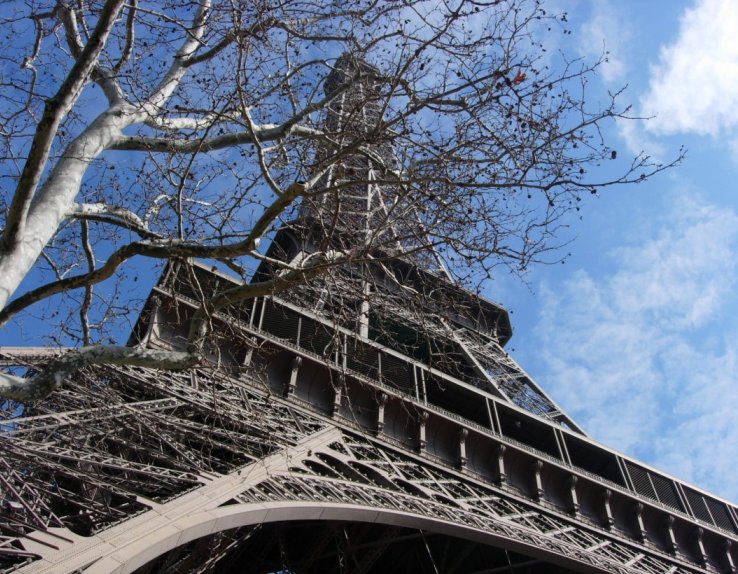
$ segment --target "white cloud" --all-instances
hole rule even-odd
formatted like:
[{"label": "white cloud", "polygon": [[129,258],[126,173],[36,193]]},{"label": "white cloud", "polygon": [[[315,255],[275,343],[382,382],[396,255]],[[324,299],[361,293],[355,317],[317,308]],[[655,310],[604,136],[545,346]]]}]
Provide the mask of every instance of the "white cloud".
[{"label": "white cloud", "polygon": [[732,337],[712,337],[714,324],[722,321],[732,301],[730,295],[738,282],[738,214],[681,196],[663,220],[655,223],[653,235],[638,244],[620,248],[604,256],[616,263],[613,271],[597,277],[581,269],[556,289],[550,286],[541,290],[543,309],[537,333],[541,340],[536,347],[545,351],[536,358],[537,370],[546,374],[538,381],[598,441],[647,461],[675,475],[738,501],[738,479],[733,466],[738,453],[738,430],[734,414],[738,409],[738,328],[724,325]]},{"label": "white cloud", "polygon": [[618,133],[623,140],[628,150],[634,155],[647,154],[656,161],[663,162],[667,154],[666,148],[653,137],[645,132],[645,128],[646,122],[639,119],[618,119],[616,123]]},{"label": "white cloud", "polygon": [[[579,14],[587,14],[586,19],[579,29],[577,49],[580,55],[591,61],[597,60],[606,52],[606,60],[599,69],[602,80],[614,90],[619,90],[633,79],[632,53],[636,31],[632,21],[632,15],[625,4],[612,2],[614,0],[596,0],[583,4],[572,0],[568,0],[569,10]],[[645,122],[640,119],[618,119],[616,123],[617,131],[629,151],[635,155],[646,153],[656,161],[663,162],[668,154],[663,145],[645,131]],[[630,93],[625,93],[624,100],[631,97]],[[639,116],[643,114],[631,112]]]},{"label": "white cloud", "polygon": [[716,136],[723,130],[732,130],[738,127],[738,27],[738,4],[733,0],[697,0],[696,4],[681,16],[678,38],[674,43],[662,48],[658,63],[651,68],[650,87],[641,102],[643,114],[656,117],[647,124],[647,129],[655,133],[668,134],[691,132]]},{"label": "white cloud", "polygon": [[603,52],[607,52],[606,62],[600,67],[600,72],[604,80],[608,83],[620,82],[624,78],[627,68],[624,54],[630,39],[630,28],[624,25],[624,17],[609,0],[597,0],[591,8],[592,18],[584,24],[580,32],[579,52],[590,59],[596,60],[602,56]]}]

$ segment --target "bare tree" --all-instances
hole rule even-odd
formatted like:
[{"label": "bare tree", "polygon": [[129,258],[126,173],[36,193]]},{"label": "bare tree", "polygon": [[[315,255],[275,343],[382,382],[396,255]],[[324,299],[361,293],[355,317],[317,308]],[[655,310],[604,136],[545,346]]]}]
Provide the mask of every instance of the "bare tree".
[{"label": "bare tree", "polygon": [[[6,323],[36,303],[56,296],[55,307],[72,310],[60,338],[78,347],[30,378],[0,373],[0,395],[19,401],[40,398],[85,363],[107,363],[186,368],[202,362],[214,312],[252,297],[286,291],[306,283],[334,284],[361,265],[432,252],[445,271],[472,282],[482,280],[499,264],[520,271],[558,245],[560,229],[585,196],[605,186],[640,181],[667,167],[640,156],[624,162],[602,138],[603,123],[629,114],[612,96],[595,106],[585,96],[586,83],[601,63],[572,60],[547,48],[551,33],[568,37],[565,19],[547,12],[541,0],[451,0],[444,2],[271,0],[59,1],[45,11],[31,2],[9,8],[3,18],[2,125],[3,230],[0,247],[0,323]],[[193,318],[185,349],[165,350],[103,345],[110,316],[131,310],[124,297],[137,277],[130,265],[142,265],[142,258],[162,262],[198,257],[217,261],[246,278],[258,264],[272,272],[202,301]],[[259,241],[299,213],[313,225],[314,252],[285,261],[266,255]],[[376,204],[357,208],[356,188],[376,190]],[[361,208],[372,213],[357,220]]]}]

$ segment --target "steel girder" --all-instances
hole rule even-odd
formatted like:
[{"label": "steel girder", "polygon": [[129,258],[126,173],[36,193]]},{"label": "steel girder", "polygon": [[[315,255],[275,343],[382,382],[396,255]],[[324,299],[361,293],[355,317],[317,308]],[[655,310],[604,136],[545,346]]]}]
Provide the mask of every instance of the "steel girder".
[{"label": "steel girder", "polygon": [[[159,373],[138,368],[100,370],[121,402],[118,408],[99,405],[99,420],[90,425],[91,409],[21,417],[16,431],[9,422],[0,443],[9,473],[3,483],[3,500],[16,503],[3,513],[4,542],[0,549],[6,567],[24,572],[73,572],[84,567],[86,572],[132,571],[160,555],[207,536],[212,549],[199,559],[190,551],[176,564],[193,572],[230,560],[250,538],[256,525],[289,524],[310,521],[328,525],[365,523],[429,534],[431,552],[442,534],[580,571],[603,572],[692,572],[727,568],[701,567],[687,558],[594,524],[591,519],[528,497],[510,485],[492,483],[421,452],[410,452],[380,435],[358,432],[355,423],[314,411],[303,400],[273,396],[260,378],[200,372],[200,379],[212,382],[195,389],[190,376],[172,375],[163,380]],[[135,389],[155,396],[139,402],[123,402]],[[387,536],[373,548],[376,560],[393,539]],[[366,557],[356,568],[370,568],[371,557]],[[38,558],[22,565],[23,552]],[[161,485],[161,493],[151,493],[150,484]],[[240,538],[229,537],[228,532],[240,532]]]}]

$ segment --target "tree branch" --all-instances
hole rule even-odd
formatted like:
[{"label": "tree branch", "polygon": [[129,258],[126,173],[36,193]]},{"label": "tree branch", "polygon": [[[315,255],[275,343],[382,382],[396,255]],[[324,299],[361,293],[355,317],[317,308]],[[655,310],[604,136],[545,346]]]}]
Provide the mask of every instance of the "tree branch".
[{"label": "tree branch", "polygon": [[277,294],[304,283],[325,272],[326,268],[338,265],[352,258],[350,252],[330,251],[313,253],[301,262],[299,267],[290,268],[276,275],[272,279],[255,283],[248,283],[229,289],[202,302],[192,318],[188,335],[188,352],[195,354],[201,354],[206,338],[210,331],[210,319],[212,314],[227,306],[231,306],[251,298]]},{"label": "tree branch", "polygon": [[153,128],[165,131],[172,132],[183,130],[201,131],[209,128],[219,121],[237,121],[237,119],[219,112],[213,112],[200,117],[164,117],[158,116],[145,119],[145,124]]},{"label": "tree branch", "polygon": [[198,151],[205,152],[219,150],[238,145],[254,143],[254,135],[262,142],[279,140],[290,135],[297,135],[315,138],[323,135],[322,131],[301,126],[275,125],[266,124],[261,126],[255,126],[254,134],[247,131],[232,133],[205,139],[178,139],[167,137],[121,136],[109,147],[113,150],[158,152],[167,153],[190,153]]},{"label": "tree branch", "polygon": [[145,101],[136,119],[143,120],[147,117],[155,117],[174,91],[187,70],[186,64],[197,49],[201,44],[201,39],[204,35],[210,11],[211,0],[200,0],[198,9],[193,20],[192,27],[188,32],[187,38],[179,48],[168,70],[159,84]]},{"label": "tree branch", "polygon": [[[84,44],[78,30],[76,10],[67,5],[61,5],[61,18],[64,28],[68,46],[74,58],[79,59],[82,55],[84,48]],[[123,94],[112,74],[105,70],[96,62],[91,72],[91,77],[102,89],[108,100],[111,105],[119,102],[123,100]]]},{"label": "tree branch", "polygon": [[[90,345],[90,331],[88,313],[92,298],[92,285],[86,285],[83,300],[79,312],[83,335],[82,339],[84,347]],[[93,271],[95,267],[95,259],[93,251],[89,241],[88,225],[86,220],[80,221],[81,229],[80,238],[88,265],[88,271]]]},{"label": "tree branch", "polygon": [[138,0],[131,0],[128,9],[128,16],[126,22],[126,41],[120,59],[114,66],[112,70],[113,74],[117,75],[125,64],[128,62],[133,51],[133,46],[135,35],[135,19]]},{"label": "tree branch", "polygon": [[134,231],[140,235],[147,237],[152,237],[157,235],[149,231],[147,226],[141,218],[133,212],[127,209],[102,203],[96,203],[92,204],[76,204],[69,217],[81,220],[87,219],[94,220],[104,220]]},{"label": "tree branch", "polygon": [[0,396],[11,400],[28,402],[42,399],[80,369],[86,366],[103,364],[112,365],[128,365],[162,369],[186,369],[195,366],[201,361],[201,357],[192,353],[117,346],[90,346],[70,351],[50,361],[41,372],[28,378],[20,377],[0,372]]},{"label": "tree branch", "polygon": [[196,257],[195,258],[229,259],[247,254],[256,248],[261,237],[267,230],[273,221],[298,197],[305,193],[308,184],[294,184],[288,187],[260,216],[245,239],[228,245],[205,245],[195,242],[156,239],[131,243],[115,251],[101,267],[91,272],[61,279],[41,286],[26,293],[6,305],[0,312],[0,326],[4,325],[14,314],[47,297],[70,290],[99,283],[111,277],[118,267],[127,260],[137,255],[146,257],[164,259]]},{"label": "tree branch", "polygon": [[47,101],[12,201],[7,214],[5,231],[2,238],[2,247],[8,251],[16,244],[23,227],[30,204],[43,172],[53,140],[60,124],[76,101],[93,70],[111,32],[117,16],[126,0],[108,0],[100,13],[99,19],[94,31],[56,95]]},{"label": "tree branch", "polygon": [[341,264],[351,258],[350,253],[332,251],[313,254],[304,260],[301,267],[291,269],[267,281],[245,284],[219,294],[203,303],[194,314],[190,326],[187,352],[183,352],[116,346],[90,346],[71,351],[49,362],[40,373],[29,378],[20,377],[0,372],[0,397],[18,401],[34,401],[44,397],[84,366],[100,364],[141,366],[162,369],[186,369],[195,366],[202,361],[202,353],[205,340],[210,330],[210,318],[212,313],[250,298],[279,293],[324,272],[327,267]]}]

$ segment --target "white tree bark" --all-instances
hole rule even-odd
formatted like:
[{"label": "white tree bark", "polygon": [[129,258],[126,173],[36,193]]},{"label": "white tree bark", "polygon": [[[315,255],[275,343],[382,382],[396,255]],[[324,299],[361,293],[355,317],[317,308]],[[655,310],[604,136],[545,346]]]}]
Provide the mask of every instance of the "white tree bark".
[{"label": "white tree bark", "polygon": [[200,360],[199,355],[189,353],[140,348],[135,348],[116,346],[91,346],[73,350],[50,361],[43,371],[30,378],[20,377],[0,372],[0,396],[11,400],[26,401],[40,400],[67,378],[85,365],[103,364],[116,365],[129,365],[169,369],[181,369],[195,366]]},{"label": "white tree bark", "polygon": [[[200,40],[204,34],[210,7],[210,0],[201,0],[190,31],[175,55],[169,68],[147,99],[136,107],[119,101],[96,118],[87,129],[70,144],[37,193],[33,195],[35,184],[30,186],[25,203],[29,206],[16,209],[17,215],[9,219],[9,225],[5,232],[5,249],[0,251],[0,308],[4,307],[65,219],[74,213],[76,197],[80,190],[83,178],[92,161],[121,138],[124,127],[156,116],[177,87],[187,69],[187,62],[200,45]],[[95,38],[95,46],[86,47],[72,71],[60,92],[70,92],[50,119],[52,125],[47,130],[44,148],[36,152],[38,156],[33,182],[37,182],[47,160],[51,141],[58,125],[76,99],[95,68],[99,54],[104,47],[116,16],[124,2],[111,2],[109,19]],[[37,135],[43,133],[41,126]],[[38,146],[31,147],[32,153]],[[71,86],[65,91],[67,83]]]},{"label": "white tree bark", "polygon": [[[74,14],[66,11],[65,26],[71,49],[77,60],[56,96],[48,101],[10,208],[0,248],[0,309],[4,308],[65,220],[76,215],[105,210],[76,205],[75,200],[81,188],[84,176],[93,161],[123,137],[123,128],[135,123],[146,122],[155,118],[176,89],[187,69],[187,61],[199,47],[208,18],[211,0],[201,0],[190,29],[161,80],[144,101],[134,106],[122,100],[121,95],[108,73],[98,67],[98,60],[123,4],[122,0],[109,0],[86,46],[82,47]],[[186,368],[197,363],[199,355],[113,346],[80,348],[51,362],[41,373],[30,378],[23,378],[0,372],[0,396],[15,400],[36,400],[47,394],[82,366],[89,364],[134,364],[162,368]],[[91,77],[101,81],[111,106],[94,120],[66,149],[49,173],[41,187],[37,188],[48,160],[52,142],[62,121]]]},{"label": "white tree bark", "polygon": [[53,237],[64,220],[74,211],[76,198],[86,171],[90,163],[120,136],[122,128],[129,123],[128,116],[120,109],[111,109],[99,116],[69,147],[53,169],[33,200],[22,227],[16,237],[14,244],[0,254],[0,308],[5,306],[46,246]]}]

